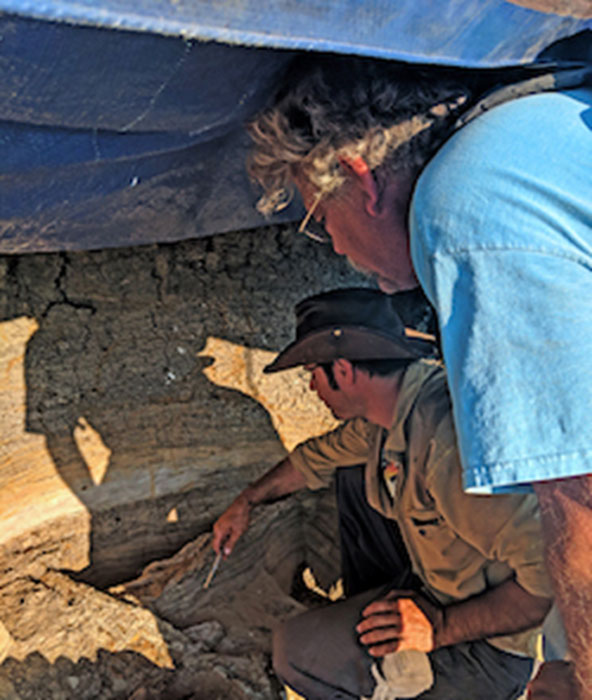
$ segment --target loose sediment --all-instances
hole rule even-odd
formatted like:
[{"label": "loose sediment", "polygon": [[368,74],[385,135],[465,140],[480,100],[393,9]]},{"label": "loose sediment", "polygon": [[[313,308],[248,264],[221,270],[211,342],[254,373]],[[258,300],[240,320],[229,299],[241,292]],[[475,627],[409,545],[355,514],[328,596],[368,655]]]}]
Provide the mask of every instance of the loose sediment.
[{"label": "loose sediment", "polygon": [[[306,495],[260,509],[249,534],[219,570],[210,589],[200,588],[212,555],[197,545],[160,591],[121,594],[117,586],[137,578],[148,563],[169,558],[206,533],[236,493],[283,456],[296,441],[334,426],[333,420],[308,392],[303,373],[281,373],[272,385],[260,369],[293,336],[293,306],[301,297],[330,288],[366,283],[328,250],[279,227],[169,245],[105,251],[0,257],[0,659],[0,700],[58,698],[185,698],[273,698],[277,690],[268,658],[271,624],[301,608],[289,595],[292,573],[302,561],[312,562],[318,577],[327,585],[336,571],[336,551],[331,528],[334,521],[330,495]],[[417,298],[408,297],[404,311],[409,324],[428,318]]]}]

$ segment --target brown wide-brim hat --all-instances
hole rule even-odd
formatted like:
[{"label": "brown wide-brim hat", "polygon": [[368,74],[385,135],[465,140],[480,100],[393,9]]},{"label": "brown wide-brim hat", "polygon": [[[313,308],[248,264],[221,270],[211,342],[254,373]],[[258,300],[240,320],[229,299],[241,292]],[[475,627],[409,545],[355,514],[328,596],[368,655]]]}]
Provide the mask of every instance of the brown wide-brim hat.
[{"label": "brown wide-brim hat", "polygon": [[349,288],[322,293],[303,300],[295,307],[296,317],[296,340],[281,351],[275,360],[264,368],[264,372],[271,373],[306,364],[331,362],[339,358],[350,360],[380,360],[389,359],[412,360],[434,355],[435,337],[405,327],[394,307],[391,297],[377,290],[362,288]]}]

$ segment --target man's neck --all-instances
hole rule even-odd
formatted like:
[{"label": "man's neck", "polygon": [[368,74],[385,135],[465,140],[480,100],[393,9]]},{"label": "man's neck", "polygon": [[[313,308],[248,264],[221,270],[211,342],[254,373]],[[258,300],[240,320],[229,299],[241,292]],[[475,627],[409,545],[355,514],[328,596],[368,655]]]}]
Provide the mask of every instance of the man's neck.
[{"label": "man's neck", "polygon": [[404,375],[404,371],[400,371],[392,375],[384,377],[375,375],[371,377],[368,377],[366,391],[366,408],[364,417],[370,422],[388,429],[390,429],[392,425],[396,408],[398,403],[401,384]]}]

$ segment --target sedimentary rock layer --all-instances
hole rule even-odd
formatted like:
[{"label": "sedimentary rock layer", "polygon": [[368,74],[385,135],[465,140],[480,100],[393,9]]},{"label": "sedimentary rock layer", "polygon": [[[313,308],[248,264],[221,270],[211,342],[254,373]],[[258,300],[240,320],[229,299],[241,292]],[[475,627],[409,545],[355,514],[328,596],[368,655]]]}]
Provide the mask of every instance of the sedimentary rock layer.
[{"label": "sedimentary rock layer", "polygon": [[[269,378],[260,373],[264,364],[293,337],[293,306],[301,297],[331,288],[367,283],[328,250],[286,229],[270,228],[175,244],[106,251],[0,257],[0,639],[0,699],[125,698],[147,686],[156,696],[174,700],[201,691],[204,698],[272,698],[274,681],[269,672],[269,629],[273,621],[299,608],[289,594],[293,570],[302,560],[314,561],[326,586],[335,572],[336,551],[329,523],[334,522],[329,500],[313,496],[277,504],[258,517],[249,536],[216,575],[216,585],[204,595],[199,582],[202,571],[181,577],[152,601],[122,599],[106,589],[138,576],[146,564],[169,556],[207,531],[228,503],[249,482],[279,460],[299,440],[330,428],[335,421],[308,391],[305,374],[298,370]],[[426,312],[413,296],[402,302],[407,322],[419,322]]]}]

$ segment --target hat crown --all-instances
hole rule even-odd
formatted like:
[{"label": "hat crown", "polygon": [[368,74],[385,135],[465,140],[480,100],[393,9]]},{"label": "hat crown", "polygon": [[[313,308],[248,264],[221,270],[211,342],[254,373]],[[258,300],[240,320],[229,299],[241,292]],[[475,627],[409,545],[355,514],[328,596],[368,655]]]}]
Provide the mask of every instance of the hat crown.
[{"label": "hat crown", "polygon": [[360,332],[379,333],[388,337],[400,339],[404,334],[404,326],[399,316],[393,307],[390,297],[379,291],[365,288],[335,290],[319,294],[305,299],[296,306],[296,336],[299,340],[312,333],[343,327],[356,327]]}]

